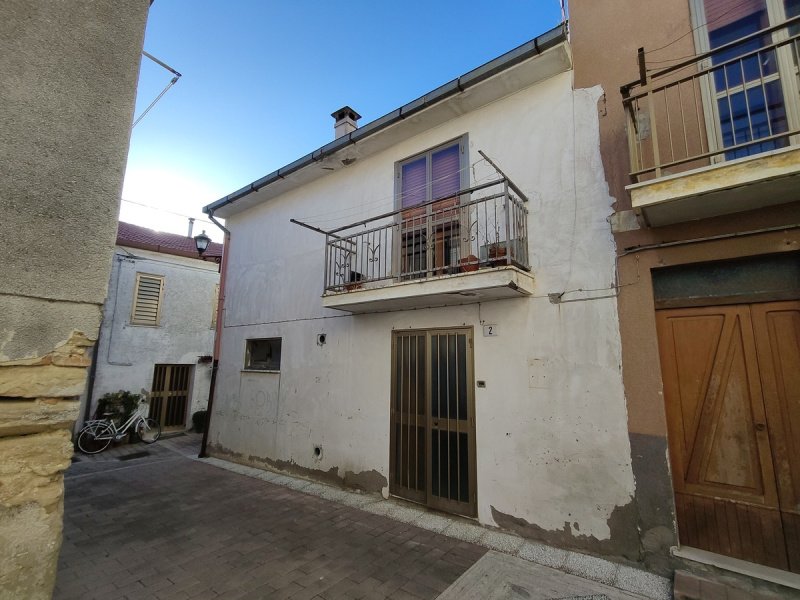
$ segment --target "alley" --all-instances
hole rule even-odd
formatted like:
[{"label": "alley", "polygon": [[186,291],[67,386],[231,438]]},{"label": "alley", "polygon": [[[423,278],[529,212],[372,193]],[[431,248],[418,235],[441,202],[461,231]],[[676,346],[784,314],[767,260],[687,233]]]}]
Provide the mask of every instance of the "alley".
[{"label": "alley", "polygon": [[[66,475],[65,526],[54,599],[59,600],[102,598],[106,600],[265,599],[431,599],[439,597],[466,600],[489,598],[570,598],[635,599],[639,596],[409,524],[388,517],[223,468],[213,462],[195,461],[200,437],[192,434],[163,440],[153,445],[123,445],[96,456],[77,455]],[[362,497],[367,502],[375,502],[371,496]],[[445,519],[432,513],[430,519]]]},{"label": "alley", "polygon": [[486,549],[316,497],[216,468],[186,457],[197,449],[185,446],[197,438],[184,436],[182,445],[171,440],[148,446],[128,447],[150,455],[121,461],[133,453],[124,446],[96,459],[80,455],[66,477],[65,527],[55,596],[57,600],[92,598],[116,599],[249,598],[435,598],[485,553]]}]

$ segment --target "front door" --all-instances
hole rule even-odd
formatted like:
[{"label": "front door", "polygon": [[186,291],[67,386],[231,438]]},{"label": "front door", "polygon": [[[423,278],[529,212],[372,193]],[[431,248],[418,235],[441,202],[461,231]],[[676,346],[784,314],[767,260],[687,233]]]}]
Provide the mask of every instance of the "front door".
[{"label": "front door", "polygon": [[149,416],[156,419],[160,424],[163,431],[172,431],[185,430],[190,396],[193,365],[179,365],[159,364],[154,367],[153,383],[151,388],[150,399]]},{"label": "front door", "polygon": [[685,545],[773,567],[800,573],[800,301],[761,303],[657,310],[657,323],[668,424],[669,444],[680,542]]},{"label": "front door", "polygon": [[475,420],[474,415],[472,329],[409,331],[394,332],[392,339],[392,376],[390,454],[390,493],[446,511],[469,516],[477,515],[475,471]]}]

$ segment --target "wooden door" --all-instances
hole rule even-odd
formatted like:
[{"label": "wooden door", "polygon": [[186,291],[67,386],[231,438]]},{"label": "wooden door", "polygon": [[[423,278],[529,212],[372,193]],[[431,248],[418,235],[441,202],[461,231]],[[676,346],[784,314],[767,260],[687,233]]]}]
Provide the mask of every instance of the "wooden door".
[{"label": "wooden door", "polygon": [[790,570],[800,574],[800,301],[759,304],[751,306],[767,417],[767,427],[769,432],[775,471],[780,510]]},{"label": "wooden door", "polygon": [[469,516],[477,515],[475,467],[475,431],[471,329],[395,332],[393,336],[393,358],[390,467],[390,491],[394,494],[446,511]]},{"label": "wooden door", "polygon": [[[786,570],[797,570],[797,556],[788,548],[792,534],[784,523],[797,526],[796,494],[794,507],[790,510],[779,491],[776,475],[789,468],[773,460],[776,444],[786,439],[782,429],[772,425],[782,419],[776,411],[780,405],[797,415],[798,402],[789,395],[770,392],[769,381],[774,382],[773,389],[786,389],[782,372],[789,370],[796,375],[800,367],[797,350],[798,333],[769,336],[767,322],[790,322],[796,325],[798,303],[771,303],[760,305],[740,305],[662,310],[656,312],[679,535],[682,544]],[[795,312],[774,309],[785,304],[795,306]],[[786,464],[797,466],[797,460],[787,454]]]},{"label": "wooden door", "polygon": [[193,365],[168,365],[163,364],[154,366],[154,373],[150,396],[149,416],[159,421],[163,431],[185,430],[189,405],[191,382],[191,375],[193,371]]}]

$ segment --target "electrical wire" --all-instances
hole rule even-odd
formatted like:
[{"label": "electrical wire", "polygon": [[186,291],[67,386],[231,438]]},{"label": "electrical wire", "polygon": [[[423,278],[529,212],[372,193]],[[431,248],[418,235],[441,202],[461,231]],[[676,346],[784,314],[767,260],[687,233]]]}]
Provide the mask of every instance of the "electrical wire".
[{"label": "electrical wire", "polygon": [[202,222],[213,226],[212,222],[204,219],[195,217],[191,215],[186,214],[168,210],[163,208],[145,204],[131,200],[125,199],[123,197],[122,202],[128,203],[160,212],[166,213],[186,218],[193,218],[197,222]]},{"label": "electrical wire", "polygon": [[[691,29],[686,33],[672,41],[660,47],[647,51],[647,54],[651,54],[669,47],[688,36],[691,35],[700,28],[710,25],[716,22],[724,16],[745,5],[750,3],[751,0],[742,0],[742,1],[734,5],[724,12],[718,15],[716,18],[709,22],[704,22],[700,25]],[[660,62],[667,62],[682,59],[668,59],[660,61],[650,61],[655,63]]]}]

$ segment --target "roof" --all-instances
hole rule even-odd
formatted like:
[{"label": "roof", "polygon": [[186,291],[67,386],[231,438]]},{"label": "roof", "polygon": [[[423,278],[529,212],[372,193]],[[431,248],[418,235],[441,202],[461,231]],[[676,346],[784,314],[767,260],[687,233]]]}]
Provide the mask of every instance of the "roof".
[{"label": "roof", "polygon": [[[153,251],[168,254],[193,258],[199,258],[194,239],[190,237],[164,232],[160,232],[147,228],[119,221],[116,241],[117,245]],[[223,245],[219,243],[211,242],[202,259],[220,259],[222,255]]]},{"label": "roof", "polygon": [[[204,207],[202,212],[213,215],[220,209],[225,208],[219,215],[224,218],[234,211],[230,205],[270,185],[289,182],[288,177],[334,155],[342,155],[345,150],[403,122],[410,117],[446,100],[461,95],[467,90],[543,54],[548,50],[567,43],[567,23],[563,22],[549,31],[514,49],[404,105],[397,109],[326,144],[309,154]],[[551,60],[554,64],[544,68],[538,76],[539,80],[560,71],[565,60],[559,57]],[[326,163],[326,172],[340,168],[342,164]],[[571,54],[567,60],[571,67]],[[536,78],[527,80],[533,82]]]}]

